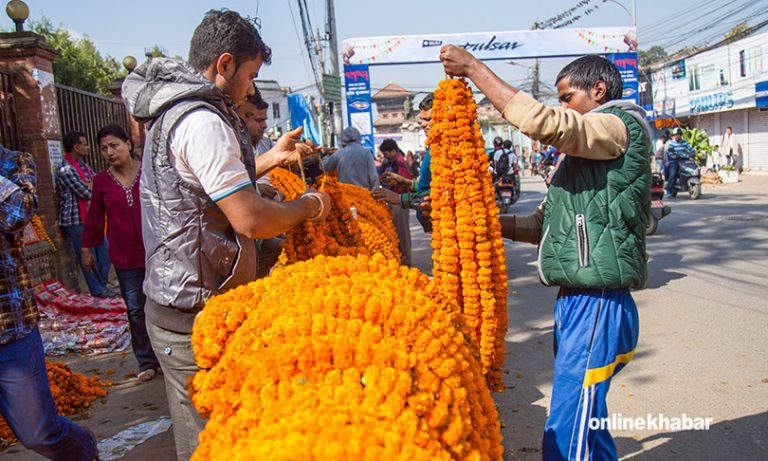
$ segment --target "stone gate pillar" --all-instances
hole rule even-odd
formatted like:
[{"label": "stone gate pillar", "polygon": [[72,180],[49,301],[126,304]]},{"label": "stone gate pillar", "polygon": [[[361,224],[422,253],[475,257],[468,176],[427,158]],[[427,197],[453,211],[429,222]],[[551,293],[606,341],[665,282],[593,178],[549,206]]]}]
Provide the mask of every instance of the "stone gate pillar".
[{"label": "stone gate pillar", "polygon": [[0,67],[10,72],[13,76],[15,105],[20,143],[19,149],[32,153],[36,161],[37,169],[39,212],[48,233],[54,241],[57,248],[58,278],[69,287],[77,287],[79,270],[68,242],[63,240],[57,225],[57,205],[53,180],[53,169],[63,158],[62,138],[54,83],[53,60],[57,54],[56,50],[39,35],[31,32],[14,32],[12,33],[0,33]]}]

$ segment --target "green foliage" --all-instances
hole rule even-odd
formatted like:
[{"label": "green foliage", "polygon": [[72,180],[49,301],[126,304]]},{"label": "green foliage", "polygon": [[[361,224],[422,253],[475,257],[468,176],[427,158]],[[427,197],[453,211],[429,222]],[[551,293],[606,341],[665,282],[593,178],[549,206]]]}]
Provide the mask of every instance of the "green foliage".
[{"label": "green foliage", "polygon": [[61,26],[54,26],[50,20],[44,17],[37,21],[29,21],[30,30],[44,37],[46,41],[58,51],[59,55],[54,59],[53,68],[56,82],[84,90],[110,96],[108,87],[114,80],[125,75],[125,72],[114,58],[108,55],[103,55],[96,49],[92,40],[86,36],[79,38],[72,37],[69,31]]},{"label": "green foliage", "polygon": [[667,52],[665,51],[663,47],[657,45],[652,47],[647,50],[638,50],[638,63],[640,67],[644,67],[648,66],[657,61],[663,58],[668,56]]},{"label": "green foliage", "polygon": [[707,156],[710,156],[714,150],[714,146],[709,143],[709,136],[706,131],[696,128],[683,128],[683,139],[689,143],[695,152],[695,160],[700,164],[705,164]]}]

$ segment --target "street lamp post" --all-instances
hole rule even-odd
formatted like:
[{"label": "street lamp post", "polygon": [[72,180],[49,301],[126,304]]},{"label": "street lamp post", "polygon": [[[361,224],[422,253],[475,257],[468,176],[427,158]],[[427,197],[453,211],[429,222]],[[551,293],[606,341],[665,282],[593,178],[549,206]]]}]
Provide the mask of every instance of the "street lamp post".
[{"label": "street lamp post", "polygon": [[619,6],[627,12],[627,14],[631,17],[633,26],[637,27],[636,26],[636,0],[632,0],[632,11],[630,12],[625,5],[624,5],[616,0],[607,0],[605,1],[613,3]]}]

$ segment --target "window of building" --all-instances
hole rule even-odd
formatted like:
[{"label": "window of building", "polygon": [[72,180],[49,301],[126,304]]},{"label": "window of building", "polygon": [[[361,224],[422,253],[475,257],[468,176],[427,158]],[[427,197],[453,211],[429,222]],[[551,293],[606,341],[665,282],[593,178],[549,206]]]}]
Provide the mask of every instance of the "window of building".
[{"label": "window of building", "polygon": [[279,103],[275,102],[273,103],[272,104],[273,114],[273,118],[278,119],[280,119],[280,107]]},{"label": "window of building", "polygon": [[699,64],[688,65],[689,89],[689,91],[696,91],[701,88],[700,79],[700,68]]}]

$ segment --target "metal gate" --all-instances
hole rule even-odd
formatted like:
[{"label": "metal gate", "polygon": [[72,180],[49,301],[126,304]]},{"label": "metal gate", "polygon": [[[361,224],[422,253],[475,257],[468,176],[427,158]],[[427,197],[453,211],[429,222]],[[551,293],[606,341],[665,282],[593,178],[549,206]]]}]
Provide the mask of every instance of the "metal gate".
[{"label": "metal gate", "polygon": [[9,149],[16,150],[20,150],[20,138],[18,132],[18,125],[14,99],[14,88],[12,74],[6,70],[0,69],[0,144]]},{"label": "metal gate", "polygon": [[130,135],[129,115],[124,104],[107,97],[63,85],[55,84],[62,135],[70,131],[81,131],[85,134],[90,146],[90,153],[87,162],[95,172],[99,172],[107,168],[107,163],[100,154],[96,139],[98,131],[106,125],[114,123],[121,126]]}]

